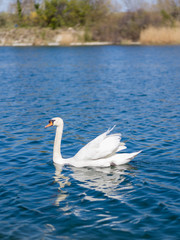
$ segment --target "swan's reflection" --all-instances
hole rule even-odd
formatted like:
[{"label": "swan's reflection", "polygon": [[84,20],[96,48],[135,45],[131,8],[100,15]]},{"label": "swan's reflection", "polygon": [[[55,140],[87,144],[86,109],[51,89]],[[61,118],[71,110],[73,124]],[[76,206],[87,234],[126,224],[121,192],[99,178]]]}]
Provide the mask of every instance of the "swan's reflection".
[{"label": "swan's reflection", "polygon": [[[86,189],[94,190],[103,193],[106,197],[122,200],[122,196],[121,192],[126,189],[132,189],[133,187],[130,181],[127,180],[127,175],[133,175],[132,171],[133,167],[129,164],[123,165],[114,167],[104,168],[79,168],[71,167],[71,172],[72,170],[71,176],[74,180],[78,181],[78,185]],[[66,186],[70,185],[70,178],[62,174],[62,166],[55,164],[54,165],[56,169],[54,179],[59,184],[59,188],[58,188],[60,192],[57,197],[55,204],[58,205],[61,201],[65,200],[68,195],[63,189]],[[100,198],[96,199],[94,194],[87,194],[86,190],[84,194],[85,195],[84,199],[92,201],[101,200]]]},{"label": "swan's reflection", "polygon": [[62,174],[62,170],[63,166],[59,165],[54,163],[55,169],[55,173],[54,177],[55,183],[56,181],[59,185],[58,189],[60,193],[57,196],[55,203],[56,206],[59,206],[59,203],[66,199],[66,197],[69,195],[62,189],[66,186],[70,186],[71,182],[70,184],[69,177],[65,176]]},{"label": "swan's reflection", "polygon": [[[121,195],[119,195],[119,191],[121,191],[125,189],[133,189],[132,185],[129,181],[125,181],[127,177],[128,174],[130,174],[129,170],[133,168],[132,166],[128,164],[129,165],[123,165],[114,167],[102,168],[72,168],[73,172],[72,174],[71,174],[74,179],[78,180],[81,187],[97,191],[102,193],[106,196],[110,198],[114,198],[121,199]],[[95,196],[91,196],[85,195],[85,199],[93,201],[97,200]]]}]

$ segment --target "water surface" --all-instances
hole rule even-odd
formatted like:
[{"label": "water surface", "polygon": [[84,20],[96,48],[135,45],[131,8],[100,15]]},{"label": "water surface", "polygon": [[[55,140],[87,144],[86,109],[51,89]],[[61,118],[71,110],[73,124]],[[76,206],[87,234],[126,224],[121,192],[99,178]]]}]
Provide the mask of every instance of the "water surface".
[{"label": "water surface", "polygon": [[[0,155],[1,176],[0,180],[0,239],[125,239],[156,239],[171,240],[180,239],[179,225],[180,220],[179,145],[179,123],[180,47],[176,46],[153,47],[135,46],[100,46],[92,47],[0,47],[0,127],[0,138],[1,142]],[[115,132],[121,132],[128,148],[126,152],[144,150],[129,165],[106,168],[80,168],[55,166],[52,161],[52,153],[54,134],[55,129],[43,129],[49,119],[57,116],[63,117],[65,123],[62,147],[62,153],[64,157],[71,157],[86,143],[116,124]]]}]

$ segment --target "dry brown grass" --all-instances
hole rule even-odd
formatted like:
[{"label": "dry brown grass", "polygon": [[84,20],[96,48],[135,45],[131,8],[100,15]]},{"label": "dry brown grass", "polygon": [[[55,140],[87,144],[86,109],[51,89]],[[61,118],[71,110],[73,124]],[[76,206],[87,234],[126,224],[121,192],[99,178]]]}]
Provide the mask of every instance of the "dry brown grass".
[{"label": "dry brown grass", "polygon": [[140,42],[143,44],[163,44],[161,45],[170,44],[180,44],[180,27],[172,27],[174,28],[168,27],[163,27],[157,28],[153,27],[149,27],[141,32],[140,37]]},{"label": "dry brown grass", "polygon": [[72,30],[73,31],[63,30],[61,33],[61,39],[60,41],[61,45],[69,45],[73,42],[77,42],[77,34]]}]

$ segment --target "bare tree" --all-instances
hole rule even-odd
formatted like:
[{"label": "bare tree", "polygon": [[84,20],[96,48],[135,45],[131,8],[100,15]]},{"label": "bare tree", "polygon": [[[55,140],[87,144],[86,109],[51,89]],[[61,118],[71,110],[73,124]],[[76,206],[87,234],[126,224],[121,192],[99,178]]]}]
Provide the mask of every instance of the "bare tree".
[{"label": "bare tree", "polygon": [[175,8],[173,7],[180,7],[180,0],[157,0],[157,5],[159,9],[163,9],[169,13]]},{"label": "bare tree", "polygon": [[140,9],[145,9],[149,8],[149,4],[150,5],[147,0],[121,0],[122,3],[126,11],[129,11],[134,12]]},{"label": "bare tree", "polygon": [[158,7],[159,11],[163,11],[162,10],[166,12],[168,14],[177,19],[179,18],[180,20],[180,0],[157,0],[157,9]]},{"label": "bare tree", "polygon": [[[41,0],[19,0],[19,1],[21,5],[22,10],[22,14],[27,15],[31,14],[29,13],[35,10],[35,4],[41,4],[45,1]],[[9,6],[8,11],[12,13],[15,13],[17,10],[17,0],[11,0],[9,4]],[[0,0],[2,2],[6,0]]]}]

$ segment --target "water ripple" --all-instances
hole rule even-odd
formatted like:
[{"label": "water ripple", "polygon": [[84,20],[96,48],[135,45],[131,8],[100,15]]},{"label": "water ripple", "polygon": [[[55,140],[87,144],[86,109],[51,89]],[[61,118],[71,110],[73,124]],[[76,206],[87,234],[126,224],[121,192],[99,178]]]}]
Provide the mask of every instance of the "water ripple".
[{"label": "water ripple", "polygon": [[[6,47],[0,48],[0,79],[1,83],[0,96],[1,123],[0,136],[1,143],[0,156],[1,175],[0,188],[0,239],[104,239],[152,239],[175,240],[180,239],[179,229],[180,219],[180,213],[179,194],[180,190],[179,177],[180,166],[179,161],[179,82],[180,70],[179,66],[180,58],[178,46],[154,47],[139,47],[104,46],[98,47],[52,48],[42,47],[16,48]],[[86,143],[115,124],[117,132],[121,132],[129,152],[136,151],[141,149],[144,151],[128,165],[108,168],[88,168],[60,167],[52,163],[52,154],[54,131],[45,131],[44,127],[50,117],[61,116],[65,122],[62,149],[63,157],[71,157]]]}]

